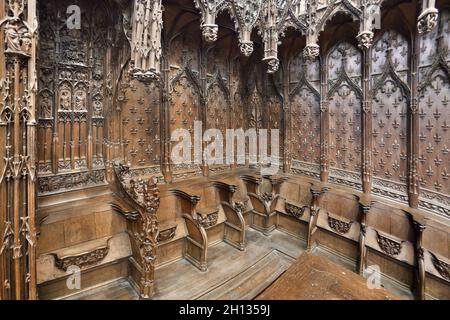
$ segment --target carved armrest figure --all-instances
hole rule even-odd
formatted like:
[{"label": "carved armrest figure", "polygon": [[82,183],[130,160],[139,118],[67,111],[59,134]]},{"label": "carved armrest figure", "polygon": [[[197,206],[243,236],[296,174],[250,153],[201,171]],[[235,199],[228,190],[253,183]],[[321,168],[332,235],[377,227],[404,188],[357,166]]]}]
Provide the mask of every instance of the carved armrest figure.
[{"label": "carved armrest figure", "polygon": [[157,214],[160,203],[160,193],[157,184],[157,180],[153,178],[146,181],[140,179],[136,180],[131,176],[130,168],[115,161],[114,166],[118,191],[116,195],[119,199],[111,206],[124,215],[127,220],[127,227],[132,245],[133,255],[131,259],[132,265],[136,270],[137,278],[133,280],[139,288],[141,299],[150,299],[154,294],[154,278],[155,262],[157,254],[158,221]]},{"label": "carved armrest figure", "polygon": [[191,195],[183,191],[174,189],[170,192],[176,196],[180,204],[181,214],[185,221],[188,233],[186,250],[184,256],[186,260],[187,260],[200,270],[206,273],[207,269],[207,258],[208,240],[205,228],[210,225],[208,215],[207,213],[201,213],[197,212],[197,206],[201,199],[201,197],[196,195]]},{"label": "carved armrest figure", "polygon": [[313,242],[313,237],[317,229],[317,222],[320,209],[320,202],[321,196],[327,192],[328,188],[324,185],[320,183],[311,187],[312,199],[310,207],[310,218],[308,226],[307,243],[307,250],[311,250]]}]

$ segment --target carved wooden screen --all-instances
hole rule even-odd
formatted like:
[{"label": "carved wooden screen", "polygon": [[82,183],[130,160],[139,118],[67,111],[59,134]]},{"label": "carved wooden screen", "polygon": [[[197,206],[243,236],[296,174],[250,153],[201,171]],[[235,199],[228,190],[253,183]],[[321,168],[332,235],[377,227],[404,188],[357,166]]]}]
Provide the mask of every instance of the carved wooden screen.
[{"label": "carved wooden screen", "polygon": [[328,55],[327,67],[328,67],[329,90],[328,94],[329,104],[329,144],[330,180],[351,186],[357,188],[361,188],[361,155],[362,143],[361,139],[362,95],[361,87],[362,73],[362,59],[361,52],[351,44],[343,42],[335,46]]},{"label": "carved wooden screen", "polygon": [[131,78],[128,68],[124,72],[119,85],[118,105],[121,111],[120,116],[122,125],[121,136],[123,158],[126,163],[129,163],[132,168],[153,168],[153,173],[158,173],[160,168],[161,152],[160,96],[161,92],[159,83],[155,81],[148,84],[143,83]]},{"label": "carved wooden screen", "polygon": [[442,11],[439,26],[430,33],[420,37],[419,94],[418,114],[420,123],[419,140],[419,152],[418,156],[419,166],[419,177],[421,189],[421,205],[433,210],[437,210],[449,216],[450,199],[448,195],[450,191],[450,85],[450,26],[449,22],[450,16],[449,11]]},{"label": "carved wooden screen", "polygon": [[291,142],[292,170],[300,174],[311,176],[316,178],[320,178],[320,138],[321,134],[320,125],[320,70],[319,59],[312,62],[306,62],[300,53],[292,62],[290,66],[290,98],[292,138]]},{"label": "carved wooden screen", "polygon": [[409,65],[409,44],[405,37],[394,31],[390,30],[383,33],[373,47],[371,55],[371,75],[372,89],[371,93],[372,105],[372,155],[373,191],[379,194],[407,202],[408,162],[408,123],[410,92],[408,85]]},{"label": "carved wooden screen", "polygon": [[104,182],[105,153],[104,146],[104,129],[105,125],[104,112],[111,96],[110,77],[106,69],[106,56],[111,36],[112,24],[107,8],[98,4],[94,9],[89,1],[79,1],[82,16],[80,29],[69,29],[66,24],[66,9],[73,2],[67,1],[41,1],[39,10],[43,13],[41,23],[40,55],[38,111],[38,131],[39,189],[40,193],[54,192]]}]

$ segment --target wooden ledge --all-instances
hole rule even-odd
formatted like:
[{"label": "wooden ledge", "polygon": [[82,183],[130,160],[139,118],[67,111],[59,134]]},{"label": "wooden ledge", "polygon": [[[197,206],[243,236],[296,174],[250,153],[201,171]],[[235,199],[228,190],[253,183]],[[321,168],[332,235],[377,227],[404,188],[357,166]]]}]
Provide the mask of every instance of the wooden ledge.
[{"label": "wooden ledge", "polygon": [[72,266],[76,266],[80,268],[92,266],[97,264],[101,262],[107,255],[109,251],[109,243],[112,237],[107,237],[105,238],[97,239],[73,246],[56,251],[50,254],[55,257],[55,265],[60,269],[67,271],[68,268]]}]

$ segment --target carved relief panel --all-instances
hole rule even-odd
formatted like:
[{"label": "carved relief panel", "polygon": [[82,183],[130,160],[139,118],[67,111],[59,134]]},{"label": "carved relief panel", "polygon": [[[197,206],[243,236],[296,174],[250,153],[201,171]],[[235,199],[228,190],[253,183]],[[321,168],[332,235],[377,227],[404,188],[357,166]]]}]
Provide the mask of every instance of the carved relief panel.
[{"label": "carved relief panel", "polygon": [[419,131],[419,177],[421,189],[422,205],[432,209],[438,210],[446,215],[450,215],[450,200],[448,196],[450,192],[450,78],[450,70],[449,66],[450,60],[449,46],[450,36],[449,11],[442,11],[439,27],[430,33],[420,37],[420,53],[418,105],[418,112],[420,126]]},{"label": "carved relief panel", "polygon": [[373,191],[400,200],[407,201],[408,163],[408,126],[410,91],[408,86],[409,58],[409,46],[407,40],[397,32],[391,30],[383,33],[372,49],[372,70],[371,74],[372,88],[371,96],[372,102],[372,171],[374,176],[373,185]]},{"label": "carved relief panel", "polygon": [[330,137],[329,148],[329,152],[331,171],[331,179],[336,178],[351,186],[360,187],[360,179],[362,143],[361,139],[362,133],[361,126],[362,112],[361,69],[362,59],[360,51],[348,43],[343,42],[334,47],[328,56],[327,64],[328,68],[329,90],[328,94],[329,104],[329,133]]},{"label": "carved relief panel", "polygon": [[[80,29],[67,27],[66,9],[71,3],[67,1],[47,1],[39,3],[39,9],[42,13],[41,25],[43,32],[40,43],[39,93],[38,100],[38,153],[40,181],[43,186],[50,180],[57,184],[58,179],[48,177],[55,175],[79,174],[85,172],[85,180],[91,180],[89,170],[104,170],[105,162],[104,132],[105,124],[104,112],[111,96],[111,76],[105,66],[108,47],[110,46],[113,18],[107,14],[109,9],[98,3],[96,8],[92,9],[92,5],[87,1],[80,1],[82,18]],[[60,189],[57,185],[53,185],[51,192]],[[40,192],[47,192],[46,187]]]},{"label": "carved relief panel", "polygon": [[307,63],[300,54],[298,57],[293,60],[290,66],[290,101],[292,132],[292,138],[291,142],[293,167],[303,170],[309,171],[315,174],[320,174],[320,138],[321,134],[320,125],[320,65],[318,60]]}]

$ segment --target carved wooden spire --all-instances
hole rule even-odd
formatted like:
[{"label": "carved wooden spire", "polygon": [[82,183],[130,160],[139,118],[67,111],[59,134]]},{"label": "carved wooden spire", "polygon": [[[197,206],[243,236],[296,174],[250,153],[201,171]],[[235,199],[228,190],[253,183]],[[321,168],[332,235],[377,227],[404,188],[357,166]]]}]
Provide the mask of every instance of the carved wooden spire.
[{"label": "carved wooden spire", "polygon": [[203,37],[207,43],[212,43],[217,41],[218,33],[218,26],[215,21],[216,17],[219,12],[224,6],[226,0],[195,0],[195,5],[201,12],[202,18],[202,22],[201,26]]},{"label": "carved wooden spire", "polygon": [[160,73],[161,53],[162,12],[163,8],[160,0],[135,0],[134,5],[134,10],[132,19],[131,54],[131,59],[134,64],[132,71],[133,76],[139,80],[145,82],[159,78]]},{"label": "carved wooden spire", "polygon": [[275,0],[269,0],[265,2],[262,20],[262,31],[264,46],[264,57],[263,61],[267,63],[268,69],[268,73],[273,73],[277,72],[279,68],[278,49],[278,34],[277,23],[278,11],[277,4]]},{"label": "carved wooden spire", "polygon": [[304,58],[307,60],[313,60],[319,56],[320,50],[318,43],[317,45],[318,39],[318,31],[316,27],[317,21],[316,15],[317,9],[317,4],[316,0],[306,0],[306,23],[307,27],[306,34],[306,45],[303,52]]}]

